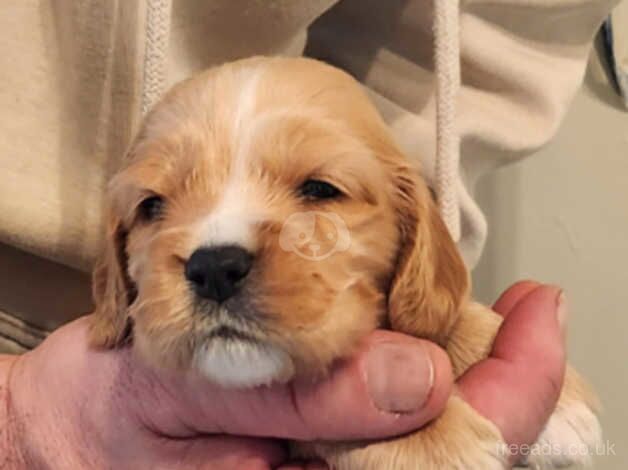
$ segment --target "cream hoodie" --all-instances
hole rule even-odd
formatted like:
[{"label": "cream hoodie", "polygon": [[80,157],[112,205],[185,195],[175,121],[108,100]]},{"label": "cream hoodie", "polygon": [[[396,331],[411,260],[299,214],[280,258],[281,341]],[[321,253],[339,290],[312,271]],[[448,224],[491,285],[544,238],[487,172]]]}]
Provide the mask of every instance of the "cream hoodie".
[{"label": "cream hoodie", "polygon": [[[101,213],[105,186],[143,115],[169,85],[197,71],[222,62],[256,54],[308,55],[324,59],[349,71],[366,86],[408,157],[420,160],[437,193],[442,214],[471,267],[478,261],[487,232],[486,221],[471,195],[481,175],[503,164],[531,154],[553,136],[582,80],[593,36],[618,0],[433,0],[364,0],[78,0],[60,2],[49,0],[6,0],[0,9],[0,242],[80,270],[88,271],[95,257],[101,237]],[[37,314],[27,315],[30,323],[38,323]],[[6,309],[0,288],[0,310]]]}]

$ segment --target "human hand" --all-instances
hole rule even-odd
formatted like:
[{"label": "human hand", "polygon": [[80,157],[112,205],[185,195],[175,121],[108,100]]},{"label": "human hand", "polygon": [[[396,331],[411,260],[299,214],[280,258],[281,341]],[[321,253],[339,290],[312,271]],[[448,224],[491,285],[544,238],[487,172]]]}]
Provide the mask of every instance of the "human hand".
[{"label": "human hand", "polygon": [[[193,468],[222,469],[316,468],[310,464],[284,466],[287,456],[280,439],[313,439],[340,440],[382,438],[417,429],[440,413],[451,391],[451,370],[444,352],[432,344],[393,332],[377,331],[368,337],[356,355],[336,368],[328,379],[316,384],[298,383],[246,391],[221,390],[201,379],[175,372],[156,373],[139,364],[129,349],[101,352],[87,349],[85,318],[59,329],[37,349],[12,364],[10,409],[11,441],[19,443],[20,453],[13,457],[25,468]],[[498,425],[508,444],[533,443],[554,408],[562,382],[564,355],[561,329],[556,319],[557,289],[523,282],[508,290],[494,307],[507,317],[495,343],[494,356],[473,367],[459,382],[460,391],[475,408]],[[519,379],[525,371],[527,379],[524,385]],[[434,370],[432,387],[428,378]],[[396,367],[387,367],[394,360]]]},{"label": "human hand", "polygon": [[283,467],[288,460],[282,439],[321,439],[336,440],[381,438],[407,432],[422,426],[441,412],[450,394],[453,380],[449,361],[444,351],[433,344],[388,331],[377,331],[367,338],[356,355],[337,367],[328,378],[316,384],[300,382],[245,391],[226,390],[215,387],[205,380],[177,371],[153,371],[141,365],[129,348],[110,351],[95,351],[87,347],[88,318],[82,318],[57,330],[35,350],[13,361],[9,383],[9,440],[15,450],[7,466],[12,469],[35,468],[198,469],[225,470],[229,469],[314,468],[312,463]]},{"label": "human hand", "polygon": [[[516,284],[503,293],[493,308],[504,317],[504,322],[495,340],[491,357],[475,365],[458,380],[458,386],[462,395],[477,411],[497,425],[510,449],[520,449],[535,442],[556,406],[562,387],[566,364],[565,353],[565,329],[567,306],[560,288],[541,284],[531,281],[524,281]],[[516,462],[521,456],[513,451],[511,461]]]}]

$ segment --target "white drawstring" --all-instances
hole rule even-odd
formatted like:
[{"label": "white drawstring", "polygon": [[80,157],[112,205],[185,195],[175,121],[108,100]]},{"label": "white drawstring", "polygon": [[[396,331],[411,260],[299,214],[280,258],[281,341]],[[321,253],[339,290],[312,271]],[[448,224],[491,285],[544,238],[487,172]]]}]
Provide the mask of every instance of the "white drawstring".
[{"label": "white drawstring", "polygon": [[141,109],[142,115],[146,114],[160,98],[164,91],[167,78],[167,52],[170,30],[171,0],[147,0],[145,48],[144,54],[144,76],[141,100]]},{"label": "white drawstring", "polygon": [[440,212],[454,240],[459,241],[461,236],[460,215],[457,188],[457,177],[460,155],[460,140],[456,122],[456,108],[460,85],[460,57],[459,0],[434,0],[434,19],[436,94],[436,123],[437,149],[435,174],[437,199]]}]

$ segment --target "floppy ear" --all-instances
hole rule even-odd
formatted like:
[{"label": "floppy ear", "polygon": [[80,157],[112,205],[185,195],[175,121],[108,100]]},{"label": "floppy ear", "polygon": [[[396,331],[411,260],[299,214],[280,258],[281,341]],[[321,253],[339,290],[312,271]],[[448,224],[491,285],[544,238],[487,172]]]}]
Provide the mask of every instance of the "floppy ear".
[{"label": "floppy ear", "polygon": [[392,329],[432,340],[443,346],[447,343],[448,336],[458,317],[461,305],[465,301],[469,286],[468,272],[460,254],[437,210],[427,186],[414,169],[407,166],[401,166],[396,169],[394,176],[396,207],[401,236],[401,246],[396,271],[389,293],[388,307],[390,324]]},{"label": "floppy ear", "polygon": [[130,324],[127,314],[128,307],[133,300],[135,289],[127,273],[126,233],[122,226],[121,220],[109,209],[106,232],[102,254],[93,271],[92,288],[95,307],[90,326],[90,342],[92,346],[109,348],[117,346],[127,339],[130,333]]}]

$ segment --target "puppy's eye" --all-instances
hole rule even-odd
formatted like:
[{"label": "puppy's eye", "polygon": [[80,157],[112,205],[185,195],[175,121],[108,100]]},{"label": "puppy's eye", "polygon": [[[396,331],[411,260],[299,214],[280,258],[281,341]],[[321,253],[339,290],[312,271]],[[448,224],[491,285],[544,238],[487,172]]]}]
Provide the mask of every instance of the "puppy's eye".
[{"label": "puppy's eye", "polygon": [[331,184],[324,181],[311,179],[304,182],[299,189],[301,195],[309,199],[330,199],[339,197],[342,193],[340,190]]},{"label": "puppy's eye", "polygon": [[158,196],[152,196],[145,199],[140,203],[139,208],[139,214],[142,219],[146,221],[153,221],[158,219],[162,216],[165,205],[165,202],[162,197]]}]

